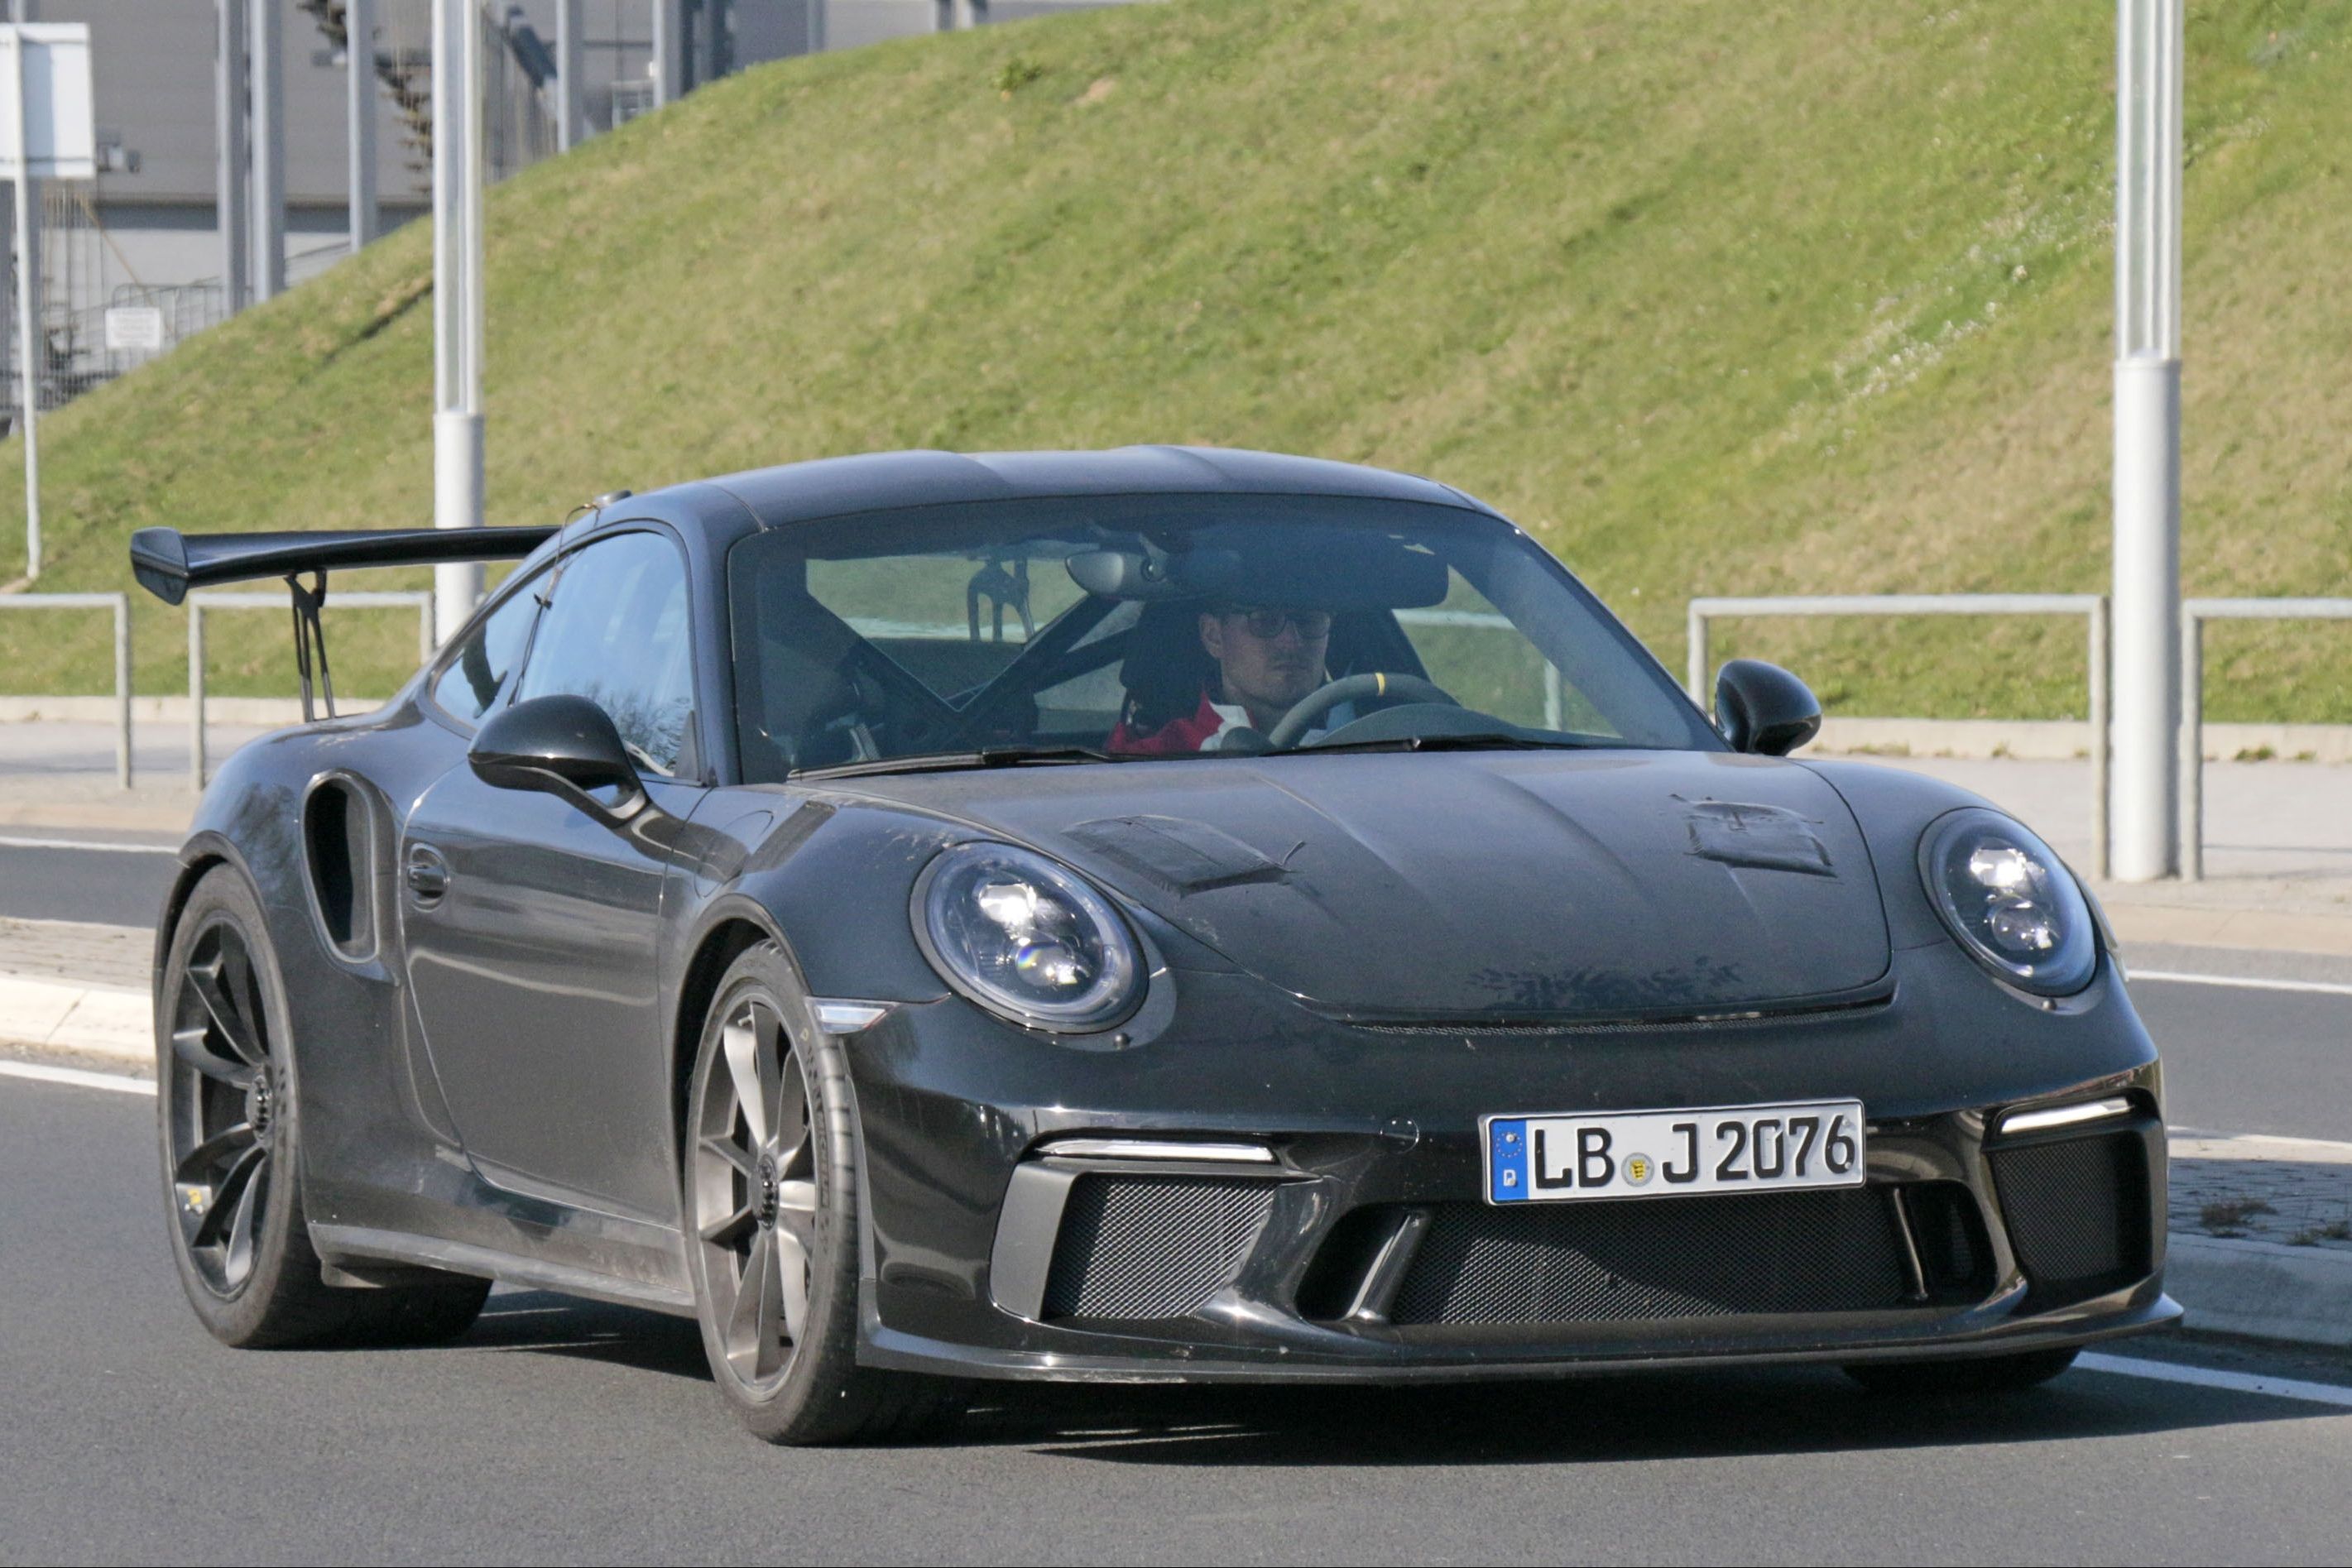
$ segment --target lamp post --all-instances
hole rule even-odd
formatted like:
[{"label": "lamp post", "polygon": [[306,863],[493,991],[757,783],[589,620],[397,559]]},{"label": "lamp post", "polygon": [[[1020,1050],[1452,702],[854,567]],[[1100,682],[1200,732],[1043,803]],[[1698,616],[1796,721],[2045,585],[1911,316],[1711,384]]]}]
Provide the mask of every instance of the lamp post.
[{"label": "lamp post", "polygon": [[216,115],[216,206],[225,308],[230,316],[241,312],[249,301],[249,211],[247,204],[248,115],[247,30],[246,0],[217,0],[215,106]]},{"label": "lamp post", "polygon": [[2179,649],[2180,591],[2179,526],[2181,143],[2183,0],[2119,0],[2117,31],[2116,354],[2114,388],[2114,875],[2127,883],[2157,880],[2177,873],[2178,729],[2182,716]]},{"label": "lamp post", "polygon": [[[484,451],[481,396],[482,315],[482,35],[477,0],[435,0],[432,21],[434,140],[435,304],[436,410],[434,428],[436,528],[474,528],[483,525]],[[436,638],[445,643],[462,626],[480,597],[483,568],[475,562],[443,562],[436,566],[435,616]]]},{"label": "lamp post", "polygon": [[250,62],[252,220],[254,225],[253,298],[257,302],[273,298],[286,287],[285,111],[282,16],[275,0],[251,0],[247,11],[250,26]]},{"label": "lamp post", "polygon": [[556,97],[559,152],[568,152],[582,139],[583,44],[581,0],[556,0],[557,48]]},{"label": "lamp post", "polygon": [[355,255],[378,235],[378,216],[376,169],[376,90],[374,79],[374,16],[377,0],[346,0],[344,17],[348,79],[347,117],[349,218],[352,251]]}]

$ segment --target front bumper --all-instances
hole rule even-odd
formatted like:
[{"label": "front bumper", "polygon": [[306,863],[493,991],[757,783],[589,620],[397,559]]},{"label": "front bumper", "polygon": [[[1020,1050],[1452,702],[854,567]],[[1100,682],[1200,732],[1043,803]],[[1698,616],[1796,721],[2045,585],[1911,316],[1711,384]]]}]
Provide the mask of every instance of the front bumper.
[{"label": "front bumper", "polygon": [[[865,1255],[860,1358],[866,1364],[957,1375],[1112,1382],[1468,1380],[1705,1364],[1996,1354],[2084,1343],[2171,1324],[2180,1311],[2162,1291],[2165,1155],[2156,1055],[2114,976],[2056,1009],[2000,990],[1955,949],[1900,952],[1890,998],[1877,1008],[1675,1029],[1444,1033],[1335,1024],[1241,975],[1181,974],[1181,1005],[1138,1019],[1127,1049],[1079,1051],[1008,1028],[959,1000],[901,1008],[848,1041],[862,1132]],[[1507,1221],[1481,1201],[1480,1116],[1775,1102],[1850,1095],[1865,1103],[1868,1186],[1842,1193],[1514,1206]],[[1121,1158],[1114,1150],[1060,1153],[1075,1138],[1208,1141],[1270,1154],[1265,1163]],[[2112,1097],[2129,1110],[2104,1121],[2004,1139],[1998,1120],[2010,1111]]]}]

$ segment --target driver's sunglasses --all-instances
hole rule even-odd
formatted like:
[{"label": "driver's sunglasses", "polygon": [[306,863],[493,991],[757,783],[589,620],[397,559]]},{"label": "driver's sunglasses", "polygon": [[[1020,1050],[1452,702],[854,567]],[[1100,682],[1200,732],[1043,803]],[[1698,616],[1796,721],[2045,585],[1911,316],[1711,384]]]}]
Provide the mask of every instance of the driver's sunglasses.
[{"label": "driver's sunglasses", "polygon": [[1302,640],[1311,642],[1328,637],[1334,618],[1329,612],[1268,609],[1236,609],[1225,612],[1243,620],[1251,634],[1260,639],[1271,641],[1280,635],[1286,627],[1296,627]]}]

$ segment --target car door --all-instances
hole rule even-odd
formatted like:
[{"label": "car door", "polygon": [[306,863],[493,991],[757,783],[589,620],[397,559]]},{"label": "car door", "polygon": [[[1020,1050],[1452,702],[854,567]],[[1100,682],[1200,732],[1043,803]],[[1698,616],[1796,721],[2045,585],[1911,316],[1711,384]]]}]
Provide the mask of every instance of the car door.
[{"label": "car door", "polygon": [[[465,1148],[487,1178],[517,1190],[652,1219],[674,1219],[677,1185],[667,1137],[671,1092],[664,1042],[659,928],[670,865],[646,835],[616,831],[553,795],[488,786],[461,763],[429,787],[410,814],[401,851],[407,968],[426,1046]],[[560,562],[540,595],[545,606],[509,702],[561,693],[592,697],[613,717],[657,808],[684,819],[702,793],[693,747],[692,634],[684,556],[674,538],[650,529],[601,537]]]}]

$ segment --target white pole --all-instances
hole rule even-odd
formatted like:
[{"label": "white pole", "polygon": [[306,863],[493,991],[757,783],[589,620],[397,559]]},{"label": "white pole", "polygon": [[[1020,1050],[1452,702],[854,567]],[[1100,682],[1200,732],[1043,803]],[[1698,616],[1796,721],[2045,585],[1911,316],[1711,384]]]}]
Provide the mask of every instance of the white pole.
[{"label": "white pole", "polygon": [[569,152],[583,137],[582,117],[584,103],[581,93],[583,55],[583,21],[580,0],[557,0],[556,12],[557,42],[557,108],[559,151]]},{"label": "white pole", "polygon": [[248,117],[247,54],[247,39],[245,0],[217,0],[216,118],[216,218],[222,250],[222,275],[226,309],[232,315],[241,312],[249,301],[249,218],[247,202]]},{"label": "white pole", "polygon": [[2184,56],[2182,0],[2118,0],[2116,325],[2114,504],[2114,875],[2126,882],[2147,882],[2174,875],[2179,867],[2177,735],[2181,711],[2179,668],[2179,294],[2182,63]]},{"label": "white pole", "polygon": [[347,130],[349,220],[352,250],[354,255],[376,238],[378,233],[376,110],[377,95],[374,76],[375,0],[346,0],[344,17],[348,76]]},{"label": "white pole", "polygon": [[683,0],[651,0],[652,72],[656,107],[664,107],[684,95],[685,88],[683,37],[684,29]]},{"label": "white pole", "polygon": [[[483,520],[483,436],[480,400],[481,312],[478,291],[480,276],[480,23],[476,0],[434,0],[432,41],[436,410],[435,423],[435,527],[478,528]],[[438,563],[435,578],[436,628],[445,643],[467,620],[481,593],[482,575],[478,563]]]},{"label": "white pole", "polygon": [[27,51],[21,29],[9,27],[17,104],[16,143],[17,158],[13,184],[18,332],[20,350],[21,423],[24,439],[28,580],[38,579],[42,567],[37,433],[38,368],[40,356],[38,324],[38,250],[33,188]]},{"label": "white pole", "polygon": [[250,0],[252,135],[251,159],[254,235],[254,298],[257,302],[274,298],[286,287],[285,112],[282,22],[278,0]]}]

